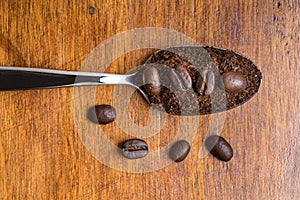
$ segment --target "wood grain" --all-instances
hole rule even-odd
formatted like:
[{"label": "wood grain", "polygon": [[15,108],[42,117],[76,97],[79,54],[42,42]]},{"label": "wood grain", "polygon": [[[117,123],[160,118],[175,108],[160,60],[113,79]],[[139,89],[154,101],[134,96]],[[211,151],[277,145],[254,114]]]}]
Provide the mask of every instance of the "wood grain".
[{"label": "wood grain", "polygon": [[[79,111],[74,109],[74,102],[81,100],[82,96],[74,96],[74,88],[68,88],[41,90],[1,92],[0,101],[0,120],[2,124],[0,128],[0,199],[300,199],[300,150],[299,146],[300,138],[300,85],[300,45],[299,41],[300,29],[300,4],[299,0],[271,1],[238,0],[220,1],[135,1],[98,1],[94,0],[82,1],[66,1],[12,0],[0,2],[0,65],[11,66],[41,67],[54,69],[79,70],[86,57],[97,45],[116,34],[136,28],[153,27],[168,28],[185,34],[201,44],[231,49],[244,55],[254,61],[263,72],[263,84],[258,94],[249,102],[240,107],[225,113],[226,119],[221,134],[233,145],[234,157],[230,162],[224,163],[210,156],[199,158],[198,154],[211,120],[211,116],[201,116],[189,156],[181,163],[173,163],[156,171],[135,174],[116,170],[99,162],[85,147],[78,132],[83,130],[88,137],[91,129],[82,129],[88,121],[78,124],[74,116]],[[145,139],[153,151],[164,147],[176,136],[181,118],[174,116],[166,116],[166,122],[158,133]],[[124,73],[136,66],[143,63],[153,50],[137,50],[120,57],[105,71],[113,73]],[[133,121],[142,126],[149,124],[148,108],[139,95],[134,94],[128,108]],[[102,128],[106,136],[114,145],[132,136],[113,123]],[[94,89],[96,94],[90,93],[94,104],[111,103],[111,95],[115,87],[108,86]],[[156,127],[161,122],[154,122]],[[190,122],[189,127],[196,126]]]}]

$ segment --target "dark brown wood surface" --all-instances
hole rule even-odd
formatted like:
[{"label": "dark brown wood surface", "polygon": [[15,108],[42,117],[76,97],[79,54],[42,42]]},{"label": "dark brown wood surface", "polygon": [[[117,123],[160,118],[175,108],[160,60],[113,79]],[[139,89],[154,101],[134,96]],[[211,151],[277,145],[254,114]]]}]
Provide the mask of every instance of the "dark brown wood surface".
[{"label": "dark brown wood surface", "polygon": [[[13,0],[0,2],[0,65],[13,66],[36,67],[65,70],[80,70],[83,63],[97,45],[119,33],[137,28],[154,27],[165,28],[180,32],[203,45],[210,45],[233,50],[240,53],[254,61],[263,73],[263,83],[259,92],[253,99],[242,106],[222,114],[221,117],[225,117],[224,126],[219,127],[221,135],[229,141],[234,150],[234,158],[227,163],[218,160],[209,155],[199,159],[203,139],[209,128],[212,116],[199,116],[197,125],[190,121],[185,133],[192,130],[194,126],[198,127],[192,143],[191,152],[183,162],[169,164],[161,169],[143,173],[122,172],[102,163],[85,147],[82,137],[93,135],[100,127],[93,125],[81,116],[79,124],[77,116],[86,111],[86,105],[82,105],[82,110],[76,109],[84,97],[74,95],[74,88],[0,92],[0,199],[300,199],[300,150],[299,146],[300,138],[300,64],[300,4],[299,0],[273,1],[236,0],[224,1],[95,1],[67,1]],[[151,148],[150,152],[166,146],[175,136],[179,129],[181,118],[177,116],[167,116],[159,132],[145,139]],[[121,56],[108,67],[105,72],[116,73],[125,73],[135,66],[142,64],[153,51],[143,49],[134,51]],[[140,126],[145,126],[152,122],[147,113],[150,109],[138,94],[134,94],[128,106],[131,118]],[[115,123],[101,127],[110,142],[116,144],[133,137]],[[92,98],[94,104],[112,104],[111,94],[116,87],[110,86],[94,88],[96,93],[86,93],[86,98]],[[153,124],[159,125],[159,120]]]}]

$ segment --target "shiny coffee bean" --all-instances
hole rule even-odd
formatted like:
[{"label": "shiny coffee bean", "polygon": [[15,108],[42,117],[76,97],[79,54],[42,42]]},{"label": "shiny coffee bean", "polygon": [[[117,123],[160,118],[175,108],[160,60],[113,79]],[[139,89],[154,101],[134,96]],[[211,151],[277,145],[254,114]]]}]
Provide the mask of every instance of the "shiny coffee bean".
[{"label": "shiny coffee bean", "polygon": [[178,72],[174,69],[173,68],[170,72],[170,78],[169,76],[171,83],[171,89],[173,90],[186,91],[186,89],[182,82],[181,78],[179,76]]},{"label": "shiny coffee bean", "polygon": [[187,141],[183,140],[180,140],[173,144],[170,150],[169,155],[172,160],[176,162],[180,162],[184,160],[186,158],[190,151],[190,145]]},{"label": "shiny coffee bean", "polygon": [[192,87],[192,81],[191,77],[185,67],[184,67],[180,65],[176,66],[175,68],[183,83],[186,89],[188,89]]},{"label": "shiny coffee bean", "polygon": [[222,137],[217,135],[212,135],[214,136],[210,136],[206,139],[205,144],[206,148],[209,150],[211,154],[220,160],[224,161],[228,161],[232,158],[233,154],[233,150],[230,144]]},{"label": "shiny coffee bean", "polygon": [[206,81],[206,87],[207,87],[205,91],[205,95],[209,95],[213,92],[215,85],[215,76],[213,72],[209,70],[205,70],[201,72],[201,73],[204,78],[205,83]]},{"label": "shiny coffee bean", "polygon": [[156,68],[152,67],[145,69],[143,78],[144,78],[144,85],[146,92],[150,95],[158,95],[160,93],[161,89],[161,84],[159,74]]},{"label": "shiny coffee bean", "polygon": [[209,70],[204,70],[200,72],[201,76],[198,76],[196,82],[196,91],[201,95],[209,95],[213,92],[215,85],[215,77],[213,72]]},{"label": "shiny coffee bean", "polygon": [[146,142],[142,140],[138,139],[132,139],[125,141],[122,145],[122,154],[125,158],[132,159],[136,159],[141,158],[146,156],[148,152],[148,146]]},{"label": "shiny coffee bean", "polygon": [[116,117],[116,112],[115,108],[110,105],[96,105],[95,107],[91,107],[89,110],[88,114],[88,118],[95,123],[102,124],[106,124],[110,123],[114,121]]},{"label": "shiny coffee bean", "polygon": [[228,73],[224,73],[222,76],[223,83],[226,91],[234,93],[237,92],[239,92],[245,89],[247,85],[246,79],[245,79],[244,75],[240,72],[226,72]]},{"label": "shiny coffee bean", "polygon": [[203,79],[201,75],[198,75],[198,76],[196,80],[196,91],[201,95],[203,95],[205,90],[206,90],[206,84]]}]

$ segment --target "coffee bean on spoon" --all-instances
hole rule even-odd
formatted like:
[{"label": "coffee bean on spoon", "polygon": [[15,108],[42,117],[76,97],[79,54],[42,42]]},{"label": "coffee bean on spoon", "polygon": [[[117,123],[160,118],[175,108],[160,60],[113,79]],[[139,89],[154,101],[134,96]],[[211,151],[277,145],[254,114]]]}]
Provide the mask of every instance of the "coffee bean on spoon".
[{"label": "coffee bean on spoon", "polygon": [[192,81],[191,77],[185,67],[184,67],[180,65],[176,66],[175,68],[179,75],[182,80],[183,83],[186,89],[188,89],[192,87]]},{"label": "coffee bean on spoon", "polygon": [[[171,88],[171,91],[163,88],[159,95],[153,96],[150,99],[150,103],[159,105],[157,107],[160,111],[165,111],[170,114],[181,115],[193,115],[210,114],[231,109],[241,105],[247,101],[257,93],[261,85],[262,75],[260,71],[252,61],[230,50],[215,48],[216,47],[197,46],[199,47],[192,46],[185,47],[172,47],[158,51],[145,63],[148,64],[155,64],[164,65],[172,70],[177,66],[182,66],[186,68],[190,75],[193,82],[192,86],[195,91],[193,95],[191,89],[186,92],[180,92],[176,93],[171,84],[170,77],[168,70],[162,70],[158,68],[160,73],[161,81],[166,86]],[[226,95],[221,91],[219,87],[223,86],[222,82],[222,75],[220,79],[217,75],[221,72],[221,76],[224,72],[232,71],[234,67],[234,71],[241,71],[246,79],[247,81],[247,87],[239,93],[235,93],[226,91]],[[215,77],[215,84],[209,84],[209,89],[207,89],[207,81],[203,81],[204,77],[200,72],[204,69],[209,70],[212,72],[207,74]],[[212,106],[214,100],[218,101]],[[210,77],[211,83],[213,83],[213,79]],[[194,101],[196,96],[198,103]],[[210,97],[214,94],[213,98]]]},{"label": "coffee bean on spoon", "polygon": [[189,142],[188,142],[184,140],[180,140],[180,141],[175,142],[172,146],[170,150],[169,155],[172,160],[176,162],[180,162],[184,160],[186,158],[190,151],[190,146]]},{"label": "coffee bean on spoon", "polygon": [[170,72],[169,76],[171,84],[171,89],[176,90],[182,91],[186,91],[187,90],[183,84],[181,79],[175,69],[171,69]]},{"label": "coffee bean on spoon", "polygon": [[132,139],[125,141],[122,145],[122,154],[125,158],[132,159],[136,159],[141,158],[146,156],[148,152],[148,147],[147,143],[143,140],[137,139]]},{"label": "coffee bean on spoon", "polygon": [[114,121],[116,117],[116,111],[114,107],[110,105],[97,105],[95,106],[90,108],[88,112],[88,118],[95,123],[100,124],[106,124],[110,123]]},{"label": "coffee bean on spoon", "polygon": [[158,95],[160,93],[161,89],[161,84],[159,74],[156,68],[152,67],[145,69],[143,77],[144,79],[144,85],[146,92],[150,95]]},{"label": "coffee bean on spoon", "polygon": [[209,70],[204,70],[200,72],[201,76],[199,74],[196,81],[196,91],[201,95],[209,95],[213,92],[215,85],[215,77],[213,72]]},{"label": "coffee bean on spoon", "polygon": [[222,78],[225,90],[228,92],[235,93],[242,91],[246,88],[247,84],[246,80],[244,76],[241,72],[227,72],[222,75]]},{"label": "coffee bean on spoon", "polygon": [[199,74],[196,80],[196,84],[195,88],[196,86],[196,91],[201,95],[203,95],[206,88],[206,83],[204,81],[202,76],[200,75]]},{"label": "coffee bean on spoon", "polygon": [[207,87],[205,91],[205,95],[209,95],[213,92],[215,85],[215,76],[213,72],[209,70],[205,70],[201,72],[201,73],[204,78],[205,83],[206,81],[206,85]]},{"label": "coffee bean on spoon", "polygon": [[206,147],[210,152],[211,154],[220,160],[224,161],[228,161],[232,158],[233,154],[233,151],[231,146],[223,137],[216,135],[211,135],[213,136],[209,136],[205,141],[205,145]]}]

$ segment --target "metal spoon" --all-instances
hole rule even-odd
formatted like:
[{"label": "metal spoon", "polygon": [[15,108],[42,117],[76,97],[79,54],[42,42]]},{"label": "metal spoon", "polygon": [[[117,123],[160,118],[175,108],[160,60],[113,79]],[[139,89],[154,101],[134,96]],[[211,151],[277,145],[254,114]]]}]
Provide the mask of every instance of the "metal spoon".
[{"label": "metal spoon", "polygon": [[[208,68],[216,75],[222,71],[222,65],[227,66],[229,61],[231,63],[226,70],[232,71],[236,68],[243,69],[246,77],[251,77],[251,81],[247,83],[248,90],[242,91],[242,99],[236,98],[235,94],[227,94],[231,97],[231,102],[227,103],[224,94],[219,92],[226,91],[222,90],[214,92],[220,96],[214,96],[213,94],[205,95],[198,94],[192,90],[188,90],[193,93],[183,93],[178,97],[188,96],[186,105],[181,102],[180,113],[169,108],[176,106],[176,101],[174,100],[173,104],[166,108],[166,112],[173,114],[187,115],[202,114],[210,114],[215,112],[219,112],[231,109],[244,103],[250,99],[258,90],[261,83],[262,76],[260,70],[248,59],[230,50],[219,49],[213,47],[191,46],[182,46],[180,47],[171,47],[157,51],[147,60],[145,64],[135,68],[135,71],[125,75],[115,74],[59,70],[19,67],[12,67],[0,66],[0,91],[11,90],[20,90],[63,87],[77,86],[119,84],[129,85],[135,87],[149,104],[156,102],[162,102],[160,105],[162,110],[164,110],[162,98],[164,102],[170,102],[174,95],[165,93],[153,97],[158,99],[150,100],[148,95],[140,87],[144,85],[143,78],[143,70],[149,67],[154,67],[158,69],[162,72],[166,69],[170,71],[172,69],[167,65],[180,65],[189,63],[190,67],[202,71]],[[209,104],[202,106],[201,102],[208,102],[210,98],[219,101],[216,103],[217,107],[212,110],[212,106]],[[159,77],[167,82],[170,78],[170,74],[167,73]],[[220,78],[214,80],[214,85],[219,85],[221,89],[222,83]],[[220,61],[215,61],[217,57]]]},{"label": "metal spoon", "polygon": [[150,103],[147,95],[138,87],[141,86],[140,77],[141,69],[148,66],[147,64],[140,66],[139,65],[138,70],[132,73],[123,75],[116,74],[101,73],[89,72],[71,71],[36,68],[18,67],[14,67],[0,66],[0,91],[17,90],[39,89],[44,88],[57,88],[61,87],[82,86],[102,85],[119,84],[123,84],[132,86],[138,89],[147,102]]}]

